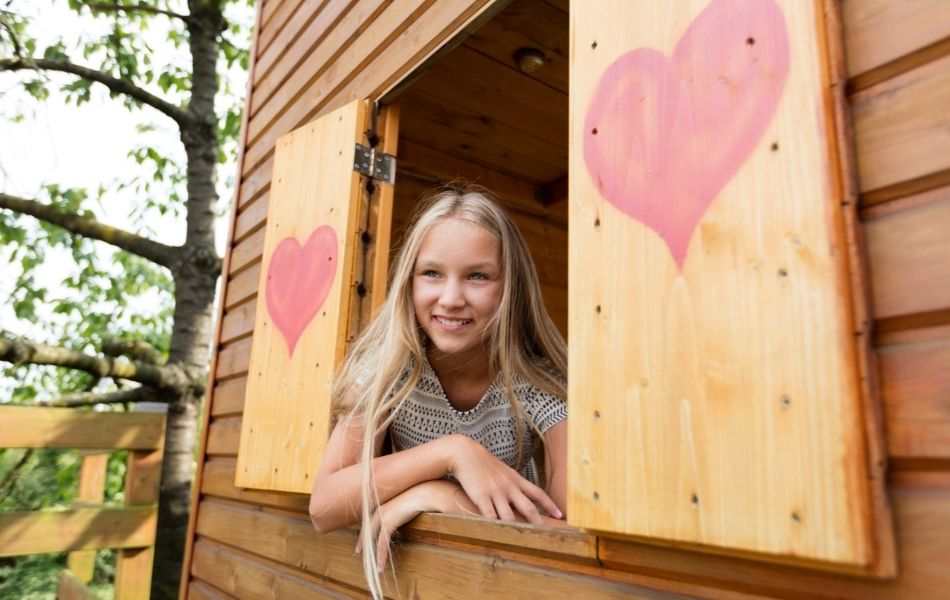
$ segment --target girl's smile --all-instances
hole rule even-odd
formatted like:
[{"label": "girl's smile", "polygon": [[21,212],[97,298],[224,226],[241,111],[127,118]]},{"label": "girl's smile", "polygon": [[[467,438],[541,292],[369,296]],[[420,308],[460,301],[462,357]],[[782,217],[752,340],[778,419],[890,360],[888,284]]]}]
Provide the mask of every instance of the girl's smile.
[{"label": "girl's smile", "polygon": [[496,315],[501,299],[503,284],[500,262],[500,246],[498,241],[482,227],[456,218],[451,218],[434,224],[423,238],[414,271],[412,285],[413,301],[417,323],[422,327],[432,344],[431,350],[442,360],[461,365],[487,359],[488,353],[484,344],[487,331]]}]

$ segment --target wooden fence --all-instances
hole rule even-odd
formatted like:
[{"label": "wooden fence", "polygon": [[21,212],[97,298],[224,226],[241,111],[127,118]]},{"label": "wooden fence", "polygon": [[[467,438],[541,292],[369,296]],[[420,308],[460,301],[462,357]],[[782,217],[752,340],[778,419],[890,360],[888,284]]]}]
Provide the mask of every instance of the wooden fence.
[{"label": "wooden fence", "polygon": [[[47,553],[69,552],[68,567],[61,575],[57,598],[93,598],[86,587],[92,576],[96,550],[110,548],[119,550],[115,580],[115,596],[117,600],[148,599],[152,568],[165,422],[165,415],[152,413],[100,413],[63,408],[0,406],[0,448],[75,449],[80,451],[83,459],[76,499],[69,510],[0,513],[0,557]],[[114,450],[129,450],[125,486],[125,506],[107,507],[102,505],[108,456]]]}]

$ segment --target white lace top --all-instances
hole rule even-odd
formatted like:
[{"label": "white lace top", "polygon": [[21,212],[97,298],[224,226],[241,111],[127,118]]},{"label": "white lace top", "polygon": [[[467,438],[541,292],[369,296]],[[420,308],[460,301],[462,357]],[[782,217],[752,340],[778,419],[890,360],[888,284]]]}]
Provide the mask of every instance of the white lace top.
[{"label": "white lace top", "polygon": [[[426,359],[418,383],[398,410],[390,426],[390,431],[395,451],[408,449],[450,434],[461,433],[479,442],[495,456],[522,474],[528,480],[540,486],[537,470],[532,458],[540,440],[531,425],[525,421],[522,454],[526,463],[519,468],[515,426],[512,410],[501,386],[500,373],[476,406],[468,411],[458,411],[450,403],[434,370]],[[566,402],[542,391],[515,375],[514,380],[514,392],[527,414],[542,433],[567,417]]]}]

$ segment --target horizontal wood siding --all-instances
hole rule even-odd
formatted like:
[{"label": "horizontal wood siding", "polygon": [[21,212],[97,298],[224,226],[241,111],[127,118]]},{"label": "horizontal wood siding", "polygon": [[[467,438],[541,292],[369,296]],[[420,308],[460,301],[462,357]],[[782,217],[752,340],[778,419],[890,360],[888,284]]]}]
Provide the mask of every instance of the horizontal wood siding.
[{"label": "horizontal wood siding", "polygon": [[[860,203],[890,466],[889,489],[897,533],[899,574],[893,581],[878,581],[819,573],[801,569],[571,532],[563,534],[523,526],[479,523],[457,517],[425,516],[414,521],[396,558],[402,578],[387,589],[407,597],[520,597],[542,590],[552,597],[699,597],[934,598],[950,587],[945,557],[950,555],[950,299],[950,253],[945,232],[950,230],[950,58],[948,3],[941,0],[846,0],[842,1]],[[313,532],[306,515],[307,497],[237,489],[233,482],[258,281],[275,141],[280,135],[353,98],[374,96],[401,79],[415,64],[485,4],[487,0],[265,0],[261,12],[248,122],[227,267],[213,382],[191,538],[193,550],[184,591],[187,598],[275,597],[363,597],[365,588],[352,529],[321,536]],[[534,186],[504,173],[489,171],[481,182],[511,200],[526,235],[558,245],[567,227],[562,206],[543,207],[533,200]],[[464,162],[408,140],[400,144],[401,168],[438,163],[448,171],[464,175]],[[559,290],[557,261],[540,267],[546,290]],[[397,193],[411,196],[425,181],[397,188]],[[548,300],[553,312],[566,314],[566,302]],[[565,10],[567,2],[551,0],[547,3]],[[459,105],[459,120],[471,108]],[[479,53],[465,51],[475,65]],[[406,218],[396,211],[395,226]]]}]

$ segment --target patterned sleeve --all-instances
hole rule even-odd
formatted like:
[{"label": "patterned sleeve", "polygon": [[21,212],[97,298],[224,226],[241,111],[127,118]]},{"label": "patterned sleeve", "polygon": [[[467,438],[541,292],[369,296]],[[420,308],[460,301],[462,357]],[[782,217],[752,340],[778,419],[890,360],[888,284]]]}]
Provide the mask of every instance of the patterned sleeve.
[{"label": "patterned sleeve", "polygon": [[532,386],[528,390],[527,396],[524,401],[524,407],[539,430],[543,433],[567,417],[567,406],[564,400],[546,393]]}]

